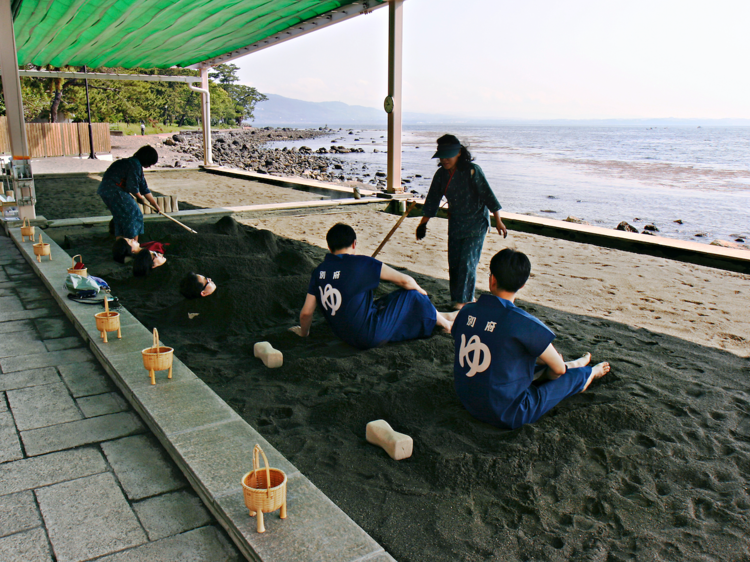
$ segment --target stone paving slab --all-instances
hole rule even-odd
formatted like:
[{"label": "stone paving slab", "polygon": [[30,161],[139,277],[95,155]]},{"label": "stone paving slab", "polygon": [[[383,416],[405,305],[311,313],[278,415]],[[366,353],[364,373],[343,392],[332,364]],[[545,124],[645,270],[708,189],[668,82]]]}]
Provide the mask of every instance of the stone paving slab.
[{"label": "stone paving slab", "polygon": [[83,397],[76,400],[79,408],[85,417],[89,418],[126,411],[129,409],[129,405],[118,393],[113,392],[109,393],[91,396]]},{"label": "stone paving slab", "polygon": [[0,464],[0,496],[8,494],[32,489],[103,472],[107,470],[107,465],[101,453],[97,448],[88,447],[74,450],[57,452],[47,455]]},{"label": "stone paving slab", "polygon": [[74,397],[78,398],[86,396],[102,394],[114,390],[114,386],[100,365],[93,360],[86,361],[61,365],[57,369]]},{"label": "stone paving slab", "polygon": [[0,463],[22,459],[23,455],[13,418],[11,413],[7,411],[0,412]]},{"label": "stone paving slab", "polygon": [[91,354],[89,350],[85,349],[74,349],[60,351],[39,353],[31,355],[20,356],[5,358],[0,362],[0,369],[5,373],[51,366],[84,361],[91,358]]},{"label": "stone paving slab", "polygon": [[46,533],[41,527],[8,536],[0,539],[0,559],[4,562],[53,562]]},{"label": "stone paving slab", "polygon": [[17,332],[3,334],[0,343],[0,359],[22,355],[45,353],[48,351],[41,339],[33,332]]},{"label": "stone paving slab", "polygon": [[127,496],[131,499],[137,500],[177,490],[183,487],[187,484],[181,474],[176,470],[163,450],[152,437],[145,435],[139,435],[102,443],[102,448],[120,483]]},{"label": "stone paving slab", "polygon": [[25,431],[83,419],[83,417],[65,385],[61,382],[46,385],[7,391],[8,400],[19,431]]},{"label": "stone paving slab", "polygon": [[211,517],[199,498],[194,493],[183,491],[165,494],[144,500],[133,505],[134,509],[150,540],[156,540],[179,534],[211,523]]},{"label": "stone paving slab", "polygon": [[25,320],[60,315],[60,311],[55,307],[48,306],[50,307],[42,307],[29,310],[25,310],[6,312],[4,311],[0,312],[0,323],[11,321]]},{"label": "stone paving slab", "polygon": [[58,371],[55,367],[46,367],[44,368],[13,372],[8,374],[0,374],[0,391],[4,391],[54,383],[61,381]]},{"label": "stone paving slab", "polygon": [[32,491],[25,491],[23,492],[0,496],[0,537],[2,537],[41,526],[42,520]]},{"label": "stone paving slab", "polygon": [[22,301],[18,297],[12,296],[6,296],[4,297],[0,297],[0,310],[3,310],[4,312],[15,311],[23,311],[24,307]]},{"label": "stone paving slab", "polygon": [[132,412],[122,412],[48,427],[21,432],[21,437],[27,456],[33,456],[42,455],[50,452],[63,450],[144,432],[145,428],[141,422],[140,418]]},{"label": "stone paving slab", "polygon": [[149,411],[154,421],[168,434],[180,432],[226,421],[242,420],[240,416],[200,380],[182,381],[173,378],[172,380],[158,381],[157,385],[140,386],[133,390],[135,397],[145,409]]},{"label": "stone paving slab", "polygon": [[86,344],[78,335],[75,336],[44,340],[43,343],[47,350],[50,352],[82,347]]},{"label": "stone paving slab", "polygon": [[77,562],[108,554],[145,543],[148,539],[113,476],[109,473],[103,473],[39,489],[35,491],[57,562]]},{"label": "stone paving slab", "polygon": [[73,337],[78,335],[75,329],[65,318],[38,318],[34,322],[43,340],[67,337]]},{"label": "stone paving slab", "polygon": [[[216,528],[212,526],[208,526],[154,542],[126,551],[98,559],[97,562],[228,562],[239,562],[239,558]],[[287,562],[280,559],[279,562]]]}]

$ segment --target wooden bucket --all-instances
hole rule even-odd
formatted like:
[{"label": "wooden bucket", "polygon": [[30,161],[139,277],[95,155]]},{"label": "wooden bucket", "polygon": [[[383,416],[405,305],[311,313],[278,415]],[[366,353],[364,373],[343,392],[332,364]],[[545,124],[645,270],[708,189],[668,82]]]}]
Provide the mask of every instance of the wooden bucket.
[{"label": "wooden bucket", "polygon": [[120,315],[118,312],[110,312],[106,295],[105,296],[105,312],[95,314],[96,326],[104,343],[108,343],[107,332],[116,331],[118,339],[121,339]]},{"label": "wooden bucket", "polygon": [[[280,518],[284,520],[287,516],[286,503],[287,479],[285,473],[279,469],[270,468],[267,458],[260,446],[256,444],[253,451],[253,469],[242,478],[242,483],[245,503],[249,511],[250,516],[257,516],[257,532],[261,533],[265,532],[263,513],[269,513],[281,508]],[[259,463],[259,455],[262,455],[266,468],[261,469]]]},{"label": "wooden bucket", "polygon": [[159,346],[158,330],[154,327],[153,334],[153,343],[152,347],[143,349],[142,352],[144,367],[150,372],[151,384],[156,384],[155,379],[155,371],[168,370],[168,378],[172,379],[173,348],[164,346]]},{"label": "wooden bucket", "polygon": [[41,256],[49,256],[49,260],[51,261],[51,251],[50,244],[43,242],[42,234],[40,232],[39,239],[39,243],[33,245],[33,249],[34,253],[37,257],[37,261],[41,263]]},{"label": "wooden bucket", "polygon": [[35,234],[35,227],[30,225],[30,220],[27,218],[25,218],[22,223],[21,229],[22,241],[25,241],[25,238],[28,237],[30,241],[33,241]]},{"label": "wooden bucket", "polygon": [[81,255],[75,255],[72,259],[72,263],[71,267],[66,270],[70,274],[76,274],[82,277],[88,277],[87,268],[75,269],[76,262],[76,258],[79,258],[79,262],[83,263]]}]

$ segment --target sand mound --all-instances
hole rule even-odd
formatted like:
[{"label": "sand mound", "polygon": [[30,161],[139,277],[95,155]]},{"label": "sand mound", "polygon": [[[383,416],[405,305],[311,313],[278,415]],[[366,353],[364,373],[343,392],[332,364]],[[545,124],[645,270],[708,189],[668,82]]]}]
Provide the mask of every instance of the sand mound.
[{"label": "sand mound", "polygon": [[[132,279],[127,268],[109,261],[110,240],[95,235],[69,238],[70,253],[82,253],[91,272],[106,278],[126,306],[149,328],[156,326],[175,353],[399,561],[512,560],[690,560],[701,559],[740,560],[749,558],[750,395],[746,389],[750,359],[614,322],[519,302],[557,331],[557,347],[569,359],[591,350],[595,361],[609,359],[613,371],[588,391],[561,404],[535,425],[507,432],[473,420],[461,407],[452,388],[453,339],[446,335],[359,352],[336,339],[318,317],[309,338],[301,339],[286,330],[295,323],[305,296],[311,270],[324,255],[322,249],[239,225],[227,217],[213,226],[199,225],[200,236],[183,233],[170,224],[148,225],[148,237],[171,243],[168,263],[146,279]],[[398,463],[365,441],[365,423],[381,418],[415,439],[414,456]],[[190,269],[211,276],[220,287],[214,297],[185,302],[176,291],[177,280]],[[251,353],[254,342],[267,339],[285,354],[284,367],[269,372]],[[415,274],[440,308],[448,302],[447,282]],[[188,321],[187,312],[200,313]]]}]

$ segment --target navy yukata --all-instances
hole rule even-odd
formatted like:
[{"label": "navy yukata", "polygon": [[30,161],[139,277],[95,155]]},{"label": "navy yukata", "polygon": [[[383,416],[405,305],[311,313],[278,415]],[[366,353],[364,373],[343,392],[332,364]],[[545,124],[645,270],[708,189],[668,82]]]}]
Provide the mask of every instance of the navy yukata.
[{"label": "navy yukata", "polygon": [[347,343],[360,349],[368,349],[386,343],[430,336],[436,323],[436,311],[429,298],[415,290],[397,290],[377,300],[373,300],[373,291],[379,286],[382,263],[370,257],[346,254],[333,255],[329,253],[313,273],[309,284],[308,293],[315,296],[334,334]]},{"label": "navy yukata", "polygon": [[143,216],[136,202],[130,194],[135,195],[139,193],[144,196],[150,192],[145,179],[141,162],[135,157],[115,161],[106,171],[97,191],[112,214],[114,223],[114,236],[132,238],[144,233]]},{"label": "navy yukata", "polygon": [[492,295],[481,295],[477,302],[464,306],[455,319],[452,330],[455,342],[454,385],[459,399],[473,417],[498,427],[514,429],[528,423],[533,423],[562,400],[582,391],[592,371],[590,366],[571,368],[557,379],[534,384],[536,360],[555,338],[554,333],[539,320],[508,301]]},{"label": "navy yukata", "polygon": [[465,170],[454,168],[455,172],[448,171],[441,167],[434,175],[423,209],[424,217],[435,217],[443,196],[447,197],[449,208],[448,260],[451,298],[455,303],[473,302],[476,282],[476,271],[479,261],[483,244],[490,222],[489,213],[500,210],[501,206],[489,185],[481,167],[471,163],[471,167]]}]

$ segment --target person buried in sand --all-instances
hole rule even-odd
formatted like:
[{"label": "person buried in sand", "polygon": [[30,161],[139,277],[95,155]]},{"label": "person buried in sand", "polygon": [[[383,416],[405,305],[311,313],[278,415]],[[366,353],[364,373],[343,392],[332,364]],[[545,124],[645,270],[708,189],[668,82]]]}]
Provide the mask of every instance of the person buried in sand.
[{"label": "person buried in sand", "polygon": [[180,292],[186,299],[194,299],[208,296],[214,293],[216,289],[216,285],[211,278],[191,272],[190,272],[180,281]]},{"label": "person buried in sand", "polygon": [[152,250],[138,252],[133,261],[133,275],[136,277],[144,277],[150,274],[151,270],[164,264],[167,260],[162,253]]},{"label": "person buried in sand", "polygon": [[[330,252],[312,274],[307,296],[300,317],[300,325],[290,329],[302,337],[308,337],[315,307],[319,303],[332,330],[340,338],[358,349],[368,349],[386,343],[426,337],[430,336],[436,324],[446,331],[450,330],[455,313],[447,314],[438,313],[425,292],[412,277],[401,273],[373,258],[356,254],[356,234],[351,226],[339,222],[328,231],[326,238]],[[382,280],[391,282],[402,288],[377,300],[373,300],[373,292]]]},{"label": "person buried in sand", "polygon": [[586,390],[592,382],[609,372],[610,366],[606,361],[592,367],[588,366],[591,356],[589,352],[578,360],[566,363],[553,346],[554,333],[538,319],[513,305],[517,292],[525,285],[530,273],[530,262],[525,254],[506,248],[491,258],[490,295],[481,295],[477,302],[464,306],[455,319],[452,330],[455,341],[454,384],[459,399],[472,416],[487,423],[504,428],[515,429],[525,424],[534,422],[565,398]]},{"label": "person buried in sand", "polygon": [[117,238],[112,248],[114,261],[121,263],[126,263],[128,258],[132,258],[143,250],[153,251],[161,254],[165,254],[165,247],[170,244],[153,241],[141,243],[135,238]]},{"label": "person buried in sand", "polygon": [[128,238],[137,240],[139,235],[144,233],[143,216],[134,197],[142,201],[146,199],[156,210],[161,210],[152,195],[147,185],[144,175],[143,170],[157,163],[158,159],[157,150],[147,145],[140,148],[133,157],[115,161],[105,172],[97,191],[105,204],[112,214],[115,238]]}]

